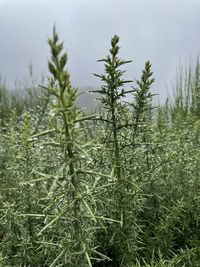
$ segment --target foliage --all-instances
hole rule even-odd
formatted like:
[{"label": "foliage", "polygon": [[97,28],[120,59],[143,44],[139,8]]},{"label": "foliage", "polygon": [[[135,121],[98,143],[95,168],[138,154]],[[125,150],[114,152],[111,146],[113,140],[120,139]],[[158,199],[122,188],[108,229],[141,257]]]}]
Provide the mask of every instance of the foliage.
[{"label": "foliage", "polygon": [[[1,116],[0,141],[0,179],[1,183],[0,194],[0,267],[33,267],[74,266],[104,267],[109,266],[122,267],[198,267],[200,255],[200,232],[199,228],[200,218],[200,186],[199,181],[200,163],[200,146],[199,99],[198,84],[199,78],[198,63],[194,76],[191,71],[185,82],[186,93],[182,93],[180,83],[174,102],[168,102],[154,110],[151,89],[154,80],[150,61],[146,62],[140,78],[134,83],[130,80],[125,80],[123,67],[130,62],[119,57],[119,36],[113,36],[109,55],[99,61],[104,63],[105,73],[100,75],[94,74],[103,81],[101,88],[95,91],[98,95],[101,107],[96,114],[89,115],[76,105],[79,95],[78,90],[71,85],[69,73],[66,68],[67,54],[63,52],[63,43],[59,41],[58,35],[54,26],[52,38],[48,41],[51,51],[51,57],[48,64],[50,73],[47,86],[42,85],[33,105],[26,105],[24,101],[19,107],[20,99],[14,105],[4,83],[0,86]],[[127,95],[131,96],[131,100],[127,101]]]}]

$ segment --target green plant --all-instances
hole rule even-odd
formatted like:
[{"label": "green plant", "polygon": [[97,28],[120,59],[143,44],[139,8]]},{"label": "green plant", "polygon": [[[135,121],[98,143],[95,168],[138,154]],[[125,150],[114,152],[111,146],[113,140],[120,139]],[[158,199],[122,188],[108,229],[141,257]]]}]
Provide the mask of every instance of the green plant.
[{"label": "green plant", "polygon": [[[146,62],[141,77],[133,87],[123,77],[124,71],[120,69],[130,62],[119,58],[119,37],[114,36],[111,41],[111,47],[109,55],[100,61],[105,64],[105,74],[97,75],[104,84],[97,92],[100,96],[101,108],[97,114],[86,114],[76,105],[80,92],[71,85],[69,72],[66,70],[67,56],[63,51],[63,44],[59,39],[54,26],[53,36],[49,41],[51,56],[49,63],[50,75],[47,86],[42,86],[42,93],[26,96],[16,93],[16,99],[2,82],[0,89],[1,116],[0,140],[0,266],[5,267],[51,267],[55,266],[126,267],[198,267],[200,255],[199,230],[200,217],[199,208],[200,204],[199,189],[200,155],[199,148],[200,124],[198,118],[199,95],[198,97],[199,77],[198,63],[195,73],[191,71],[178,90],[176,102],[167,101],[157,109],[153,110],[151,87],[154,81],[150,61]],[[129,103],[126,98],[128,93],[132,98]]]}]

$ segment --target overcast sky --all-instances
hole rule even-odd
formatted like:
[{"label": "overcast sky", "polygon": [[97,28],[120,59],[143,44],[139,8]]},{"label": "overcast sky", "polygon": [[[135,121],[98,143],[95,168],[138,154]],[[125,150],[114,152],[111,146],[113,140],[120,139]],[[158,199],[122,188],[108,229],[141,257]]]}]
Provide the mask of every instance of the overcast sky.
[{"label": "overcast sky", "polygon": [[115,34],[120,35],[121,56],[127,60],[132,59],[133,63],[129,65],[127,74],[130,79],[138,78],[146,60],[151,60],[153,67],[154,75],[156,79],[154,90],[165,97],[166,85],[170,86],[171,82],[175,81],[176,70],[180,62],[187,63],[190,58],[196,59],[200,49],[200,0],[0,0],[0,72],[10,85],[16,80],[21,80],[28,75],[28,66],[32,61],[34,77],[38,77],[42,73],[47,75],[47,60],[49,56],[49,48],[47,44],[47,39],[52,33],[52,27],[55,22],[61,40],[64,40],[69,59],[68,66],[73,84],[80,87],[100,85],[99,81],[91,74],[102,72],[104,67],[96,61],[106,55],[110,46],[110,39]]}]

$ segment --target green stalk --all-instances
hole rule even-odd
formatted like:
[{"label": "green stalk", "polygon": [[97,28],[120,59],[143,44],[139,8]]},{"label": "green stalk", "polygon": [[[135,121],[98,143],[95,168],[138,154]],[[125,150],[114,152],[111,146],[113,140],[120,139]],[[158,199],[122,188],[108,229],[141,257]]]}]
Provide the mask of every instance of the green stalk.
[{"label": "green stalk", "polygon": [[[122,177],[122,161],[120,152],[119,129],[122,129],[119,117],[122,111],[121,110],[122,105],[121,100],[129,92],[124,89],[125,84],[132,81],[126,81],[122,79],[124,71],[120,70],[120,67],[125,64],[132,62],[130,61],[124,61],[118,57],[118,53],[120,48],[118,45],[119,37],[115,35],[111,40],[111,44],[110,55],[103,59],[98,61],[105,62],[105,74],[99,75],[95,74],[95,76],[99,77],[104,83],[100,90],[96,91],[101,94],[101,101],[106,109],[107,111],[107,118],[101,121],[107,122],[113,139],[113,159],[112,163],[114,171],[114,175],[118,180],[117,184],[118,192],[118,207],[120,211],[121,225],[125,224],[124,223],[124,213],[123,202],[124,194],[123,189],[124,183]],[[126,125],[123,126],[126,127]]]},{"label": "green stalk", "polygon": [[[74,163],[74,158],[73,151],[74,147],[72,137],[70,133],[70,127],[67,122],[68,118],[67,116],[67,112],[66,111],[62,113],[64,125],[65,139],[65,141],[67,145],[67,151],[64,152],[64,154],[66,165],[69,161],[69,168],[71,177],[72,191],[72,198],[74,202],[74,219],[75,217],[74,224],[74,234],[77,239],[78,236],[78,242],[80,238],[80,237],[79,216],[80,218],[80,204],[78,198],[79,193],[78,182],[78,178],[76,173],[76,169]],[[63,111],[66,107],[65,101],[64,97],[64,94],[60,94],[60,102],[61,100]]]},{"label": "green stalk", "polygon": [[[48,41],[51,48],[52,59],[49,63],[49,71],[53,74],[54,80],[52,83],[54,86],[50,88],[50,92],[52,92],[53,96],[57,98],[57,103],[54,108],[54,109],[61,118],[63,122],[63,128],[60,132],[64,132],[64,137],[65,143],[63,147],[64,149],[64,159],[65,163],[69,168],[69,174],[71,178],[71,200],[73,204],[73,211],[72,238],[73,242],[78,245],[74,248],[76,253],[80,252],[81,248],[81,235],[80,212],[79,189],[79,183],[77,174],[76,169],[76,160],[74,152],[75,148],[75,142],[74,138],[73,133],[74,126],[76,122],[78,112],[75,104],[76,96],[77,98],[76,90],[72,88],[68,72],[64,68],[67,61],[67,54],[59,55],[63,48],[63,43],[58,43],[58,37],[54,27],[53,35],[53,39]],[[74,265],[80,265],[80,257],[74,257],[72,261]]]}]

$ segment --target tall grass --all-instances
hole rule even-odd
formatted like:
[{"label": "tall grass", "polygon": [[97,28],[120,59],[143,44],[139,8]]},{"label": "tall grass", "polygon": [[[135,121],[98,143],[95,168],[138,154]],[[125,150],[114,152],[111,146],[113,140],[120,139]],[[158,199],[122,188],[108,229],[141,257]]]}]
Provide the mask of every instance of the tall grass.
[{"label": "tall grass", "polygon": [[180,67],[177,76],[175,87],[173,90],[174,101],[173,101],[171,106],[172,120],[176,115],[180,114],[180,116],[185,116],[191,113],[196,116],[199,117],[200,115],[199,111],[200,105],[200,66],[199,59],[198,57],[195,66],[191,63],[186,67]]}]

